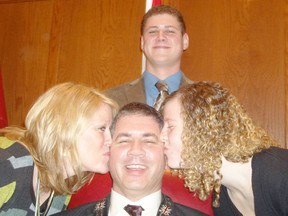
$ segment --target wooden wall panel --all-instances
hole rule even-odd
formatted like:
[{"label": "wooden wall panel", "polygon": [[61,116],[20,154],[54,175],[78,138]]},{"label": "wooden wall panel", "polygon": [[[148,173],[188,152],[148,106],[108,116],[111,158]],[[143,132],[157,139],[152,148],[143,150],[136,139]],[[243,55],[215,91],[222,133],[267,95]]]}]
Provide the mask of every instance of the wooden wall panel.
[{"label": "wooden wall panel", "polygon": [[[51,86],[57,83],[68,81],[80,82],[95,86],[100,89],[105,89],[134,79],[141,74],[140,27],[140,22],[145,10],[145,0],[18,0],[0,0],[0,65],[3,75],[9,124],[21,124],[30,106],[38,96]],[[287,0],[162,0],[166,3],[177,8],[184,14],[190,39],[190,48],[184,53],[182,65],[183,70],[193,81],[210,80],[217,81],[230,88],[254,119],[283,145],[288,145],[288,121],[287,117],[288,107],[287,94],[288,90],[287,43]]]},{"label": "wooden wall panel", "polygon": [[46,78],[46,72],[48,56],[50,33],[50,26],[52,11],[52,5],[50,1],[40,1],[38,2],[31,2],[7,4],[0,4],[0,45],[1,49],[0,56],[0,65],[2,69],[4,84],[3,82],[9,124],[22,124],[28,109],[37,97],[45,90],[44,86]]},{"label": "wooden wall panel", "polygon": [[59,81],[72,80],[92,84],[101,89],[107,88],[134,78],[140,75],[141,54],[139,47],[140,35],[138,27],[142,16],[144,12],[144,1],[127,1],[124,5],[122,1],[91,1],[73,1],[65,2],[65,6],[62,11],[63,23],[61,47],[61,51],[59,57],[59,69],[65,71],[59,74]]},{"label": "wooden wall panel", "polygon": [[22,124],[28,110],[37,97],[54,84],[69,81],[85,83],[103,89],[134,79],[141,74],[140,29],[140,22],[145,10],[145,0],[127,0],[123,1],[103,0],[79,0],[22,1],[5,1],[0,2],[0,41],[1,51],[0,55],[4,84],[9,124]]},{"label": "wooden wall panel", "polygon": [[287,99],[285,95],[285,69],[284,65],[285,59],[285,22],[284,18],[285,6],[285,0],[273,1],[275,0],[267,0],[263,1],[259,0],[248,1],[244,0],[220,0],[216,1],[210,0],[200,1],[168,0],[164,0],[164,2],[177,8],[183,12],[187,25],[188,31],[190,38],[190,48],[185,52],[182,64],[183,71],[193,80],[211,80],[219,82],[230,89],[237,97],[258,124],[264,128],[283,145],[285,144],[285,126],[287,119],[285,121],[285,102]]}]

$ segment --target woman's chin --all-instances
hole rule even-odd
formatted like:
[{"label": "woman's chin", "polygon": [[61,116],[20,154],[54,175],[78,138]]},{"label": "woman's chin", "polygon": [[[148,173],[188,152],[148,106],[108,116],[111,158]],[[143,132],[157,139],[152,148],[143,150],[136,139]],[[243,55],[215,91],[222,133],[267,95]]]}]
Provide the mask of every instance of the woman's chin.
[{"label": "woman's chin", "polygon": [[174,162],[173,163],[169,163],[168,161],[168,167],[171,169],[179,169],[180,168],[179,164]]}]

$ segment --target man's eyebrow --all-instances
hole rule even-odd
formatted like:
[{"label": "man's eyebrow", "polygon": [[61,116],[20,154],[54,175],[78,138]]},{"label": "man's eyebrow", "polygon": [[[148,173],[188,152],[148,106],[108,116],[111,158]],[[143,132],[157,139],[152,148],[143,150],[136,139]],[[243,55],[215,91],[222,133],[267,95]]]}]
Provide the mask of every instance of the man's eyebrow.
[{"label": "man's eyebrow", "polygon": [[[124,138],[128,138],[133,137],[133,134],[129,133],[120,133],[114,138],[116,139],[124,137]],[[141,135],[141,136],[146,138],[147,137],[153,137],[157,139],[158,139],[159,135],[158,137],[155,133],[144,133],[139,135]]]},{"label": "man's eyebrow", "polygon": [[116,139],[124,137],[128,137],[126,138],[131,137],[131,134],[127,133],[120,133],[114,138]]},{"label": "man's eyebrow", "polygon": [[158,136],[156,134],[152,133],[145,133],[141,136],[146,137],[153,137],[157,139],[158,139]]},{"label": "man's eyebrow", "polygon": [[162,27],[166,28],[170,28],[179,29],[175,26],[171,25],[154,25],[152,26],[148,26],[147,29],[148,31],[148,29],[152,29],[157,28],[157,29]]}]

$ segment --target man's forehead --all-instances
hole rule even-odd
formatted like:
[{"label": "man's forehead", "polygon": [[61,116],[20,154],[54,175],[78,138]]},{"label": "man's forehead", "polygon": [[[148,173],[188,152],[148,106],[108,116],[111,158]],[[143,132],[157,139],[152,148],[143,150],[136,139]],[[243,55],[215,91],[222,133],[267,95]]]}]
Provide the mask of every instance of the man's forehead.
[{"label": "man's forehead", "polygon": [[129,128],[130,130],[134,129],[135,130],[139,130],[154,131],[156,127],[157,128],[158,128],[160,132],[160,126],[156,119],[154,117],[150,116],[141,115],[137,114],[130,114],[132,115],[121,116],[123,117],[119,118],[115,125],[115,132],[116,130],[118,131],[122,129],[122,131],[125,129]]},{"label": "man's forehead", "polygon": [[160,24],[156,25],[152,25],[146,27],[148,28],[145,29],[156,28],[163,29],[172,28],[179,29],[179,27],[174,25],[168,24]]},{"label": "man's forehead", "polygon": [[179,23],[175,22],[176,23],[166,22],[154,22],[152,23],[147,23],[144,29],[144,31],[146,31],[150,29],[172,29],[179,30],[180,32],[181,28],[181,25]]},{"label": "man's forehead", "polygon": [[162,22],[167,21],[167,23],[179,23],[178,19],[174,16],[170,14],[157,14],[155,15],[154,15],[148,18],[146,24],[146,25],[151,22]]},{"label": "man's forehead", "polygon": [[155,124],[157,124],[157,120],[156,122],[155,117],[149,115],[134,113],[136,114],[132,113],[131,114],[127,114],[122,116],[119,118],[117,123],[121,122],[125,122],[134,121],[134,119],[138,118],[139,120],[139,118],[143,119],[148,122],[155,122]]},{"label": "man's forehead", "polygon": [[121,131],[121,130],[117,133],[115,133],[116,138],[124,137],[131,138],[136,137],[147,138],[151,137],[152,138],[158,138],[160,135],[161,134],[154,131],[149,132],[147,131],[140,131],[136,130],[130,131],[126,132],[128,131]]}]

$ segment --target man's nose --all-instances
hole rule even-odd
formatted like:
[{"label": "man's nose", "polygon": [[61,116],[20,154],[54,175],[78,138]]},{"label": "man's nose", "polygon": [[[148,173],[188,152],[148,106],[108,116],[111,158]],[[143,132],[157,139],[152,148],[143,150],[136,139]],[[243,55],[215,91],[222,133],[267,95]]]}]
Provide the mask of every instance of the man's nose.
[{"label": "man's nose", "polygon": [[141,155],[145,155],[145,151],[143,147],[143,143],[141,141],[137,140],[133,141],[130,145],[129,152],[128,150],[128,155],[137,155],[135,156]]},{"label": "man's nose", "polygon": [[166,37],[165,32],[162,30],[160,30],[157,35],[157,39],[160,40],[164,40]]}]

